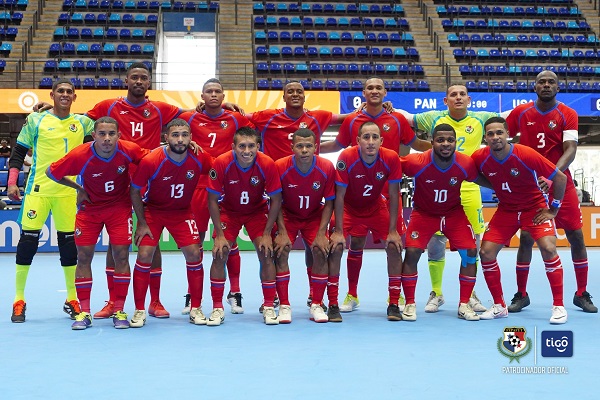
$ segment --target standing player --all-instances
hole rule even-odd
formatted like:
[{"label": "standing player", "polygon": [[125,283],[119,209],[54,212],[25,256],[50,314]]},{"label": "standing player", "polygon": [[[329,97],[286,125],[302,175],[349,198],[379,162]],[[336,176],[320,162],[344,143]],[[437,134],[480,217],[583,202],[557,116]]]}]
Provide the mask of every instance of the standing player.
[{"label": "standing player", "polygon": [[[279,323],[273,304],[276,292],[276,274],[272,256],[272,243],[271,232],[281,206],[281,185],[275,164],[269,157],[258,151],[259,139],[256,130],[243,126],[235,134],[231,151],[217,157],[210,174],[208,202],[209,210],[214,227],[213,259],[210,274],[213,309],[207,324],[211,326],[217,326],[224,322],[223,299],[225,279],[225,261],[241,228],[245,226],[249,235],[255,246],[260,264],[260,274],[264,298],[263,319],[268,326]],[[268,207],[264,194],[270,197],[270,207]],[[220,196],[224,196],[222,202],[218,202]]]},{"label": "standing player", "polygon": [[[204,103],[204,112],[185,112],[180,116],[190,124],[192,138],[201,148],[212,156],[216,157],[231,150],[234,134],[241,127],[252,126],[248,119],[237,112],[224,110],[222,106],[225,96],[221,82],[215,78],[211,78],[204,83],[201,96]],[[227,301],[231,306],[231,311],[234,315],[243,313],[242,298],[240,287],[240,275],[241,259],[237,242],[234,241],[233,247],[230,251],[227,261],[227,270],[230,282],[230,291],[227,296]],[[194,193],[194,197],[192,201],[192,209],[194,213],[202,244],[207,230],[210,216],[208,210],[208,195],[206,190],[209,178],[202,176]],[[186,305],[182,313],[185,314],[189,313],[189,294],[186,294]],[[203,254],[203,248],[201,247],[201,258]]]},{"label": "standing player", "polygon": [[[313,261],[311,277],[312,296],[310,308],[310,319],[316,322],[327,322],[328,318],[321,305],[328,280],[328,254],[329,242],[327,236],[327,228],[333,212],[333,200],[335,196],[335,168],[329,160],[315,155],[316,145],[316,135],[310,129],[298,129],[293,135],[292,146],[293,155],[277,160],[276,164],[281,180],[283,203],[277,221],[277,234],[274,241],[274,249],[276,253],[275,263],[277,268],[276,284],[280,302],[279,323],[291,323],[291,311],[288,295],[288,289],[290,274],[288,261],[291,247],[300,232],[307,248],[311,248]],[[325,198],[325,205],[321,203]]]},{"label": "standing player", "polygon": [[[509,144],[506,121],[500,117],[492,117],[484,124],[485,136],[488,147],[477,150],[472,156],[481,174],[489,180],[499,199],[499,205],[486,230],[481,246],[480,255],[483,274],[493,298],[494,303],[490,309],[480,315],[480,319],[493,319],[507,317],[508,313],[503,295],[500,270],[497,260],[497,254],[518,230],[529,232],[541,252],[553,297],[553,306],[550,324],[564,324],[567,320],[567,313],[563,304],[563,271],[561,261],[556,250],[556,230],[554,218],[559,211],[565,190],[567,178],[555,165],[533,150],[525,146]],[[540,175],[552,180],[553,199],[548,209],[547,201],[537,184],[537,179]]]},{"label": "standing player", "polygon": [[432,150],[417,154],[410,154],[402,159],[402,170],[405,175],[415,177],[414,203],[407,231],[405,247],[406,249],[402,271],[402,284],[406,298],[406,305],[402,315],[403,320],[416,320],[415,290],[418,276],[417,269],[418,262],[429,241],[438,230],[450,239],[453,248],[457,249],[461,257],[461,267],[459,272],[460,298],[458,309],[458,318],[474,321],[480,319],[468,303],[476,280],[476,268],[477,250],[472,227],[464,212],[460,200],[460,188],[463,181],[476,181],[479,176],[473,160],[469,156],[456,152],[456,134],[453,127],[448,124],[439,124],[432,130]]},{"label": "standing player", "polygon": [[83,142],[93,130],[93,122],[90,118],[70,113],[71,105],[76,99],[75,88],[68,79],[59,79],[54,83],[50,94],[54,107],[51,111],[30,114],[20,132],[9,165],[8,197],[12,200],[20,200],[17,178],[28,149],[33,148],[33,161],[26,185],[25,195],[18,220],[22,229],[16,253],[16,291],[11,322],[25,322],[26,303],[24,294],[28,273],[34,256],[38,249],[41,230],[51,210],[57,231],[60,260],[63,269],[67,291],[67,298],[63,309],[73,319],[81,311],[75,287],[75,273],[77,261],[77,251],[74,239],[76,204],[76,192],[71,188],[60,185],[48,178],[45,174],[46,169],[55,161]]},{"label": "standing player", "polygon": [[[112,244],[113,257],[115,261],[114,287],[115,295],[113,324],[116,329],[130,328],[127,315],[123,310],[131,278],[129,260],[129,249],[132,233],[131,202],[129,194],[130,179],[128,170],[131,163],[137,164],[147,152],[134,143],[118,140],[120,135],[117,122],[111,117],[101,117],[94,123],[93,142],[80,145],[49,167],[46,172],[49,178],[63,185],[76,189],[81,200],[76,218],[75,231],[75,243],[77,247],[77,264],[75,284],[82,311],[75,318],[72,329],[79,330],[92,326],[92,317],[90,313],[90,301],[92,285],[92,272],[91,265],[98,237],[105,225]],[[73,175],[80,175],[81,185],[67,177]]]},{"label": "standing player", "polygon": [[[399,157],[396,152],[382,147],[382,139],[379,127],[373,122],[365,122],[359,130],[358,144],[342,151],[336,164],[338,175],[336,180],[335,217],[335,230],[331,235],[331,253],[330,276],[338,275],[346,236],[350,234],[350,249],[362,252],[365,245],[367,235],[370,230],[376,243],[383,239],[386,244],[387,263],[389,282],[388,290],[390,299],[387,311],[388,319],[396,321],[401,319],[398,303],[400,294],[402,258],[402,243],[400,234],[404,232],[403,221],[399,215],[399,184],[402,179],[402,171]],[[331,295],[328,312],[330,322],[341,322],[340,308],[336,299],[332,302]],[[382,196],[382,190],[387,182],[389,186],[389,208]],[[352,304],[351,310],[358,308],[359,303]],[[399,228],[398,221],[402,224]]]},{"label": "standing player", "polygon": [[[206,325],[206,319],[201,309],[204,270],[200,254],[200,237],[190,205],[196,187],[201,174],[207,174],[212,164],[212,158],[207,153],[201,153],[197,156],[188,151],[191,138],[189,125],[183,119],[176,119],[167,124],[167,146],[156,149],[142,160],[132,180],[131,187],[131,199],[138,221],[134,240],[138,246],[138,253],[133,278],[135,311],[130,323],[130,327],[142,327],[146,322],[145,299],[150,279],[152,257],[158,245],[158,240],[164,228],[168,230],[183,253],[186,261],[187,275],[191,298],[191,310],[189,316],[190,323],[198,325]],[[142,202],[141,191],[144,186],[148,188]]]},{"label": "standing player", "polygon": [[[537,101],[517,106],[506,119],[511,137],[520,133],[520,143],[534,149],[556,165],[559,169],[567,175],[567,186],[561,211],[556,218],[556,226],[564,230],[571,248],[571,255],[574,267],[577,287],[572,303],[589,313],[598,313],[598,308],[591,302],[591,295],[587,292],[588,268],[587,251],[582,230],[582,217],[576,190],[569,168],[576,155],[578,135],[578,116],[574,110],[557,100],[558,80],[556,74],[550,71],[544,71],[537,75],[535,86]],[[517,290],[508,308],[509,312],[518,312],[531,303],[526,288],[534,241],[528,233],[521,235],[516,267],[517,281]]]},{"label": "standing player", "polygon": [[[348,118],[343,123],[335,140],[323,144],[322,152],[334,152],[346,147],[356,145],[360,129],[365,122],[374,122],[379,128],[383,142],[382,147],[392,150],[400,155],[402,145],[409,146],[418,151],[423,151],[431,148],[431,143],[417,138],[404,116],[397,112],[387,112],[384,108],[384,100],[387,93],[382,78],[370,78],[365,83],[363,94],[366,100],[366,105],[364,109]],[[352,246],[348,252],[348,274],[349,290],[343,303],[340,307],[341,312],[351,312],[359,303],[357,290],[362,262],[363,251]],[[402,213],[400,212],[398,224],[402,222]],[[383,193],[387,198],[387,191],[384,187]]]},{"label": "standing player", "polygon": [[[456,133],[456,151],[468,155],[480,148],[484,135],[483,123],[488,119],[499,114],[483,111],[469,111],[468,107],[471,101],[467,88],[462,84],[453,84],[448,86],[444,100],[447,110],[441,111],[435,110],[417,114],[410,114],[400,110],[415,129],[430,133],[436,125],[444,123],[451,125]],[[428,245],[428,255],[429,269],[432,286],[432,291],[425,307],[425,312],[437,312],[439,308],[445,302],[442,290],[443,272],[445,265],[446,239],[443,234],[436,234],[431,239]],[[461,188],[461,203],[474,231],[476,239],[478,245],[484,230],[484,224],[481,194],[479,186],[471,182],[463,181]],[[469,304],[474,311],[481,312],[486,310],[473,291]]]}]

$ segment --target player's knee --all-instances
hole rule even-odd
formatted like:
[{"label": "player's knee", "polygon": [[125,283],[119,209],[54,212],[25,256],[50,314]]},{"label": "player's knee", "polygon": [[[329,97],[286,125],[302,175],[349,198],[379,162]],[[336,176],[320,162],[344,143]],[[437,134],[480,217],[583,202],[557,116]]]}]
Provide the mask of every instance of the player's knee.
[{"label": "player's knee", "polygon": [[16,264],[23,265],[31,265],[34,256],[38,250],[39,240],[40,235],[42,231],[22,231],[19,242],[17,246],[16,259]]},{"label": "player's knee", "polygon": [[60,261],[62,266],[71,266],[77,264],[77,251],[74,238],[74,232],[61,232],[57,232],[59,252],[60,256]]},{"label": "player's knee", "polygon": [[461,258],[461,267],[466,267],[470,264],[475,264],[477,260],[476,253],[477,255],[476,249],[458,249],[458,252]]},{"label": "player's knee", "polygon": [[525,248],[532,248],[535,242],[532,236],[527,232],[522,230],[521,232],[520,239],[520,247]]}]

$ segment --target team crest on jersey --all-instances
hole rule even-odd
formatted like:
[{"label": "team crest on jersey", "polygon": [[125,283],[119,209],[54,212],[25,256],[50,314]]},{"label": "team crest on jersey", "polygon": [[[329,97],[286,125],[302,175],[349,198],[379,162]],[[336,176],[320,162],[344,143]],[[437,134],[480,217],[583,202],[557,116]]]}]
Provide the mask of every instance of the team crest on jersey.
[{"label": "team crest on jersey", "polygon": [[126,169],[126,166],[122,165],[120,165],[117,169],[117,173],[120,174],[124,173]]},{"label": "team crest on jersey", "polygon": [[221,121],[220,124],[222,129],[226,129],[228,127],[228,123],[225,121]]},{"label": "team crest on jersey", "polygon": [[144,117],[149,118],[151,114],[150,110],[148,109],[144,109],[143,113]]},{"label": "team crest on jersey", "polygon": [[69,127],[69,130],[72,132],[76,132],[77,130],[77,128],[75,124],[71,124]]},{"label": "team crest on jersey", "polygon": [[458,181],[457,177],[451,177],[449,181],[449,183],[451,186],[455,186],[456,185]]},{"label": "team crest on jersey", "polygon": [[227,226],[225,222],[221,222],[221,228],[222,230],[226,230]]},{"label": "team crest on jersey", "polygon": [[216,180],[217,178],[217,173],[215,169],[211,169],[209,172],[209,176],[211,180]]},{"label": "team crest on jersey", "polygon": [[312,187],[315,191],[316,190],[320,189],[321,185],[319,181],[314,181],[316,182],[313,182]]},{"label": "team crest on jersey", "polygon": [[193,179],[195,175],[193,170],[188,170],[186,173],[186,178],[189,180]]},{"label": "team crest on jersey", "polygon": [[80,236],[81,234],[81,230],[78,228],[76,228],[75,231],[75,236]]},{"label": "team crest on jersey", "polygon": [[338,160],[336,164],[337,169],[340,171],[344,171],[346,169],[346,165],[344,161],[342,160]]},{"label": "team crest on jersey", "polygon": [[250,179],[250,184],[253,186],[257,186],[260,182],[259,178],[257,177],[259,176],[252,176]]},{"label": "team crest on jersey", "polygon": [[307,124],[305,122],[301,122],[299,125],[299,128],[304,129],[302,128],[307,128]]},{"label": "team crest on jersey", "polygon": [[518,169],[516,168],[512,168],[510,172],[511,175],[515,177],[519,176],[520,173]]},{"label": "team crest on jersey", "polygon": [[419,234],[418,231],[412,231],[410,237],[411,235],[411,238],[415,240],[419,238]]},{"label": "team crest on jersey", "polygon": [[388,131],[390,130],[390,125],[388,123],[384,123],[382,127],[383,130],[387,132]]},{"label": "team crest on jersey", "polygon": [[37,212],[34,210],[29,210],[26,215],[29,219],[33,219],[37,218]]},{"label": "team crest on jersey", "polygon": [[376,177],[377,180],[381,180],[385,178],[385,176],[384,172],[380,172],[382,171],[378,172],[377,172],[375,177]]},{"label": "team crest on jersey", "polygon": [[555,129],[557,126],[557,122],[555,120],[551,120],[550,122],[549,120],[548,127],[551,129]]},{"label": "team crest on jersey", "polygon": [[474,129],[472,126],[466,126],[465,131],[468,135],[469,134],[473,133]]}]

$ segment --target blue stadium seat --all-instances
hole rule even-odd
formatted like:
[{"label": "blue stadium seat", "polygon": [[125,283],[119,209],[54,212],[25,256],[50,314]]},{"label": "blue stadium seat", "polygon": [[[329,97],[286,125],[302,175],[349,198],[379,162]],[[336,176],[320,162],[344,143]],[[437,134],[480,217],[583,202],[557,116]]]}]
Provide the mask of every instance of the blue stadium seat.
[{"label": "blue stadium seat", "polygon": [[256,64],[257,73],[262,74],[268,73],[269,72],[269,68],[268,64],[263,62],[260,62]]},{"label": "blue stadium seat", "polygon": [[90,60],[86,62],[86,70],[92,72],[96,71],[98,67],[97,65],[97,61],[93,60]]},{"label": "blue stadium seat", "polygon": [[100,44],[96,43],[90,45],[89,53],[92,54],[96,55],[100,54],[102,50],[102,46]]},{"label": "blue stadium seat", "polygon": [[144,30],[140,29],[134,29],[131,31],[131,35],[132,39],[137,40],[149,39],[153,40],[155,39],[156,31],[153,29],[149,29],[144,32]]},{"label": "blue stadium seat", "polygon": [[56,61],[52,60],[47,60],[44,64],[44,72],[48,73],[52,73],[57,71],[58,67],[58,63]]},{"label": "blue stadium seat", "polygon": [[125,63],[126,62],[118,60],[120,61],[115,61],[113,64],[113,68],[114,72],[124,72],[126,69]]},{"label": "blue stadium seat", "polygon": [[117,45],[117,55],[125,55],[129,54],[129,50],[128,45],[124,44],[121,44]]},{"label": "blue stadium seat", "polygon": [[265,79],[260,79],[259,81],[258,79],[257,88],[259,90],[267,90],[270,88],[269,81]]},{"label": "blue stadium seat", "polygon": [[104,38],[105,33],[104,28],[95,28],[94,31],[93,35],[94,39],[100,39]]},{"label": "blue stadium seat", "polygon": [[279,74],[282,72],[282,68],[281,64],[277,62],[274,62],[270,64],[268,68],[269,68],[269,72],[272,74]]},{"label": "blue stadium seat", "polygon": [[118,33],[117,29],[113,28],[108,28],[106,31],[106,33],[105,37],[110,40],[117,40],[118,38]]},{"label": "blue stadium seat", "polygon": [[275,90],[279,90],[283,89],[283,84],[282,80],[278,79],[273,79],[271,83],[271,89]]},{"label": "blue stadium seat", "polygon": [[108,78],[99,78],[97,82],[96,87],[99,89],[108,89],[109,87],[109,82]]},{"label": "blue stadium seat", "polygon": [[95,79],[93,78],[85,78],[83,82],[82,87],[85,89],[92,89],[96,87]]},{"label": "blue stadium seat", "polygon": [[115,48],[114,44],[110,43],[105,43],[102,50],[103,54],[111,55],[115,54]]},{"label": "blue stadium seat", "polygon": [[112,65],[111,61],[107,60],[101,60],[99,66],[100,71],[109,72],[112,70]]},{"label": "blue stadium seat", "polygon": [[127,40],[131,39],[131,30],[129,29],[124,28],[119,31],[119,35],[118,35],[120,40]]},{"label": "blue stadium seat", "polygon": [[52,78],[46,77],[45,77],[40,80],[39,87],[41,89],[48,89],[52,88],[53,83]]}]

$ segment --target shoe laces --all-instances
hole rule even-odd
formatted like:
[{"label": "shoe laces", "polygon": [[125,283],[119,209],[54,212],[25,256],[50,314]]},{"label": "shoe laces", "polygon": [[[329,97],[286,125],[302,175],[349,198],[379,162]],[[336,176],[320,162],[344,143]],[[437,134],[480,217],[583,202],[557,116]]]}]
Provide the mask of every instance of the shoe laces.
[{"label": "shoe laces", "polygon": [[581,297],[582,297],[590,302],[593,297],[592,297],[589,292],[585,291],[583,292]]},{"label": "shoe laces", "polygon": [[114,307],[114,303],[112,301],[108,300],[107,302],[106,300],[104,307],[103,306],[102,310],[109,309]]},{"label": "shoe laces", "polygon": [[20,300],[13,304],[13,314],[17,315],[21,315],[23,312],[25,308],[25,302],[21,300]]},{"label": "shoe laces", "polygon": [[68,303],[72,308],[74,313],[80,314],[81,312],[81,308],[79,303],[78,300],[70,300],[72,301],[68,301]]},{"label": "shoe laces", "polygon": [[139,320],[137,319],[143,319],[144,314],[144,310],[136,310],[134,313],[133,319]]},{"label": "shoe laces", "polygon": [[162,304],[159,300],[155,300],[152,304],[152,308],[155,310],[165,310],[163,305]]},{"label": "shoe laces", "polygon": [[122,311],[117,311],[114,316],[117,320],[126,320],[127,318],[127,314]]},{"label": "shoe laces", "polygon": [[87,313],[83,312],[81,312],[75,316],[75,320],[78,321],[85,321],[87,316]]}]

